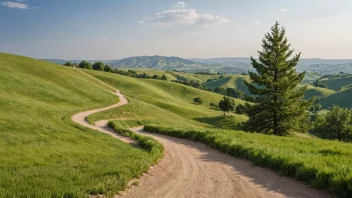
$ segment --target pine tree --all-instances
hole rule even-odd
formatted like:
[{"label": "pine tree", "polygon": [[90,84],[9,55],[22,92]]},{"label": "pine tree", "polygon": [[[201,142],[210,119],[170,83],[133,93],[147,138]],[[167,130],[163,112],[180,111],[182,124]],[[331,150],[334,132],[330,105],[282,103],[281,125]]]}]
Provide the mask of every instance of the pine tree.
[{"label": "pine tree", "polygon": [[259,57],[259,62],[251,56],[251,63],[257,72],[249,72],[252,83],[245,82],[249,89],[250,93],[255,96],[255,104],[248,111],[249,119],[245,125],[245,130],[250,131],[268,133],[272,133],[276,135],[284,135],[293,130],[298,131],[303,128],[307,128],[307,122],[308,110],[314,100],[305,101],[301,99],[307,87],[297,88],[298,83],[302,81],[305,75],[305,72],[297,74],[295,69],[300,57],[300,53],[292,57],[294,51],[289,49],[290,47],[285,36],[285,29],[279,27],[279,23],[278,22],[271,28],[271,32],[266,34],[262,42],[263,51],[258,51]]}]

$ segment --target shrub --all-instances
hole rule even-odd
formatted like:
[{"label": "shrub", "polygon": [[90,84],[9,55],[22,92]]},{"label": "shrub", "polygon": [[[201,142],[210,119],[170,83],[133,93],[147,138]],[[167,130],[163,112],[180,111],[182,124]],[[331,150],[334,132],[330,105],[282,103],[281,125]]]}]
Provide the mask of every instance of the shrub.
[{"label": "shrub", "polygon": [[214,103],[210,103],[209,106],[211,107],[218,108],[218,105]]},{"label": "shrub", "polygon": [[164,75],[163,74],[161,79],[166,81],[167,79],[168,78]]},{"label": "shrub", "polygon": [[198,97],[197,97],[193,99],[194,103],[198,104],[202,104],[203,102],[202,98]]}]

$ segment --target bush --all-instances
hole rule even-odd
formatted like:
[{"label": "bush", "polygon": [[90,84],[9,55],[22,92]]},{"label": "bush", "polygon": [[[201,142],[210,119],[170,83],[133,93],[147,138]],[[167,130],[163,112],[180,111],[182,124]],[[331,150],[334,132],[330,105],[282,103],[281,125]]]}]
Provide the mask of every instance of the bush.
[{"label": "bush", "polygon": [[203,102],[202,98],[198,97],[197,97],[193,99],[194,103],[198,104],[202,104]]},{"label": "bush", "polygon": [[235,112],[238,114],[245,114],[246,112],[246,106],[241,104],[240,104],[236,107]]},{"label": "bush", "polygon": [[164,75],[163,74],[161,79],[166,81],[167,79],[168,78]]},{"label": "bush", "polygon": [[112,69],[109,65],[105,65],[104,67],[104,71],[107,72],[111,72],[112,70]]},{"label": "bush", "polygon": [[93,67],[94,70],[103,71],[104,71],[104,68],[105,66],[103,62],[98,62],[94,63],[92,67]]},{"label": "bush", "polygon": [[246,133],[238,131],[216,130],[209,130],[205,131],[188,129],[177,129],[148,125],[144,127],[145,131],[201,142],[224,153],[237,157],[249,159],[256,165],[269,168],[277,171],[283,175],[292,177],[301,180],[314,187],[320,189],[328,189],[335,197],[352,197],[352,157],[352,145],[348,144],[342,144],[338,142],[316,139],[271,136],[262,134],[252,133]]},{"label": "bush", "polygon": [[211,107],[218,108],[218,105],[214,103],[210,103],[209,106]]}]

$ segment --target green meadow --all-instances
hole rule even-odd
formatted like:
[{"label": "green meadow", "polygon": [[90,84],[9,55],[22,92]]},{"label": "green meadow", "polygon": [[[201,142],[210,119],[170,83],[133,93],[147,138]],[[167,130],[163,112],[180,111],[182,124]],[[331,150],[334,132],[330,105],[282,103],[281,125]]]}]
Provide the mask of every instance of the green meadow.
[{"label": "green meadow", "polygon": [[70,117],[75,113],[95,108],[108,106],[117,102],[117,98],[103,89],[93,80],[72,68],[66,67],[24,57],[5,54],[0,54],[0,148],[0,197],[83,197],[89,194],[114,194],[124,189],[128,181],[146,171],[150,165],[154,163],[155,159],[149,152],[132,147],[107,135],[81,127],[71,122]]},{"label": "green meadow", "polygon": [[[283,175],[302,180],[313,187],[327,189],[336,197],[352,197],[352,144],[320,139],[310,135],[293,133],[287,137],[280,137],[240,131],[238,124],[247,120],[247,116],[231,113],[225,117],[223,112],[208,105],[211,103],[218,104],[223,96],[215,93],[168,81],[134,78],[106,72],[81,70],[121,91],[129,101],[127,105],[94,114],[87,118],[90,123],[105,119],[112,120],[109,124],[116,132],[136,140],[140,147],[135,148],[107,135],[81,127],[71,121],[69,117],[78,112],[110,105],[118,101],[117,97],[103,89],[112,90],[86,75],[75,69],[24,57],[0,53],[0,137],[0,146],[5,149],[0,150],[0,194],[6,197],[82,197],[92,194],[112,195],[124,189],[129,180],[142,174],[161,157],[162,147],[157,141],[130,132],[127,128],[144,125],[148,131],[202,142],[214,148],[233,156],[251,160],[254,164],[272,169]],[[210,78],[218,77],[214,75],[181,74],[174,72],[147,70],[137,70],[137,72],[162,75],[168,75],[168,80],[192,79],[204,82]],[[348,96],[348,89],[340,92],[324,88],[317,88],[309,85],[306,93],[315,92],[304,97],[311,97],[321,93],[326,98],[322,103],[330,98],[343,93]],[[207,84],[220,82],[238,89],[242,86],[237,79],[242,79],[247,77],[240,75],[213,81]],[[200,97],[205,101],[201,104],[193,104],[194,97]],[[235,105],[244,104],[243,100],[235,99]]]}]

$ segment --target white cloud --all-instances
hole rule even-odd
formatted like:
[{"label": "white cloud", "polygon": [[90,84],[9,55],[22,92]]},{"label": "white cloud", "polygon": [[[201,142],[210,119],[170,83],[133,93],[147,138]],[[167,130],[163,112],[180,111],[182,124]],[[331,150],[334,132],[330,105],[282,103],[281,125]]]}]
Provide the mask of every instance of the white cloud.
[{"label": "white cloud", "polygon": [[182,8],[186,7],[186,6],[185,2],[178,2],[177,5],[177,7],[181,7]]},{"label": "white cloud", "polygon": [[109,37],[106,36],[102,36],[99,38],[105,40]]},{"label": "white cloud", "polygon": [[28,9],[29,8],[27,4],[14,2],[8,1],[7,2],[3,2],[0,4],[9,8],[25,9]]},{"label": "white cloud", "polygon": [[289,11],[288,10],[287,8],[281,8],[280,11],[285,12]]},{"label": "white cloud", "polygon": [[144,22],[145,21],[141,20],[137,23],[143,24]]},{"label": "white cloud", "polygon": [[262,23],[259,21],[254,21],[252,22],[258,25]]},{"label": "white cloud", "polygon": [[145,22],[148,22],[153,25],[169,25],[182,24],[186,24],[190,25],[195,24],[203,26],[210,26],[215,24],[226,23],[231,22],[231,20],[221,16],[216,16],[208,14],[199,14],[193,9],[177,9],[173,10],[166,10],[156,14],[154,17],[146,19]]}]

